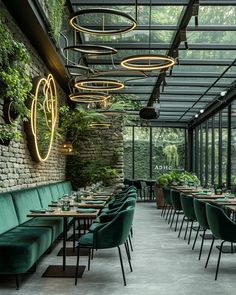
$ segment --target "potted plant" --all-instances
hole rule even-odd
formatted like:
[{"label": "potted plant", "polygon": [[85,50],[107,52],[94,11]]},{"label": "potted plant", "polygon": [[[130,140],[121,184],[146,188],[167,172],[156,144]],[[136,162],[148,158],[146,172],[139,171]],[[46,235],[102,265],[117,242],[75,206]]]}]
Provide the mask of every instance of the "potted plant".
[{"label": "potted plant", "polygon": [[115,178],[117,177],[118,173],[116,169],[109,166],[105,166],[105,167],[98,168],[96,172],[96,180],[98,181],[102,181],[104,186],[111,186],[113,183]]}]

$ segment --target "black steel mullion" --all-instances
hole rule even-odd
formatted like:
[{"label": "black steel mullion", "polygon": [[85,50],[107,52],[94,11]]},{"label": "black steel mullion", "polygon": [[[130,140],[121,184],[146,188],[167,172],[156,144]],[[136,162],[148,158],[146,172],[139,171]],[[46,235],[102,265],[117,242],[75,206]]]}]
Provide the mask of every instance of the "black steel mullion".
[{"label": "black steel mullion", "polygon": [[150,141],[149,139],[150,145],[150,153],[149,157],[150,165],[150,172],[149,170],[150,179],[152,179],[152,167],[153,169],[152,162],[152,153],[153,155],[152,150],[152,127],[149,128],[150,136]]},{"label": "black steel mullion", "polygon": [[208,121],[206,121],[205,130],[205,187],[209,186],[208,185],[209,178],[208,171],[208,157],[209,159],[208,154]]},{"label": "black steel mullion", "polygon": [[232,137],[232,106],[231,103],[228,107],[228,114],[227,129],[228,133],[227,150],[227,163],[226,180],[226,184],[228,189],[232,188],[231,187],[231,160],[232,154],[231,156],[232,150],[231,151]]},{"label": "black steel mullion", "polygon": [[135,176],[135,169],[134,162],[135,164],[134,157],[135,157],[134,146],[135,141],[134,136],[134,131],[135,129],[133,125],[132,128],[132,177],[134,180]]},{"label": "black steel mullion", "polygon": [[219,160],[218,163],[219,164],[218,171],[218,182],[219,186],[222,186],[222,111],[220,111],[219,114],[219,127],[218,125],[219,136],[218,153]]},{"label": "black steel mullion", "polygon": [[200,181],[202,185],[203,183],[202,184],[203,180],[203,145],[202,147],[203,141],[202,126],[201,124],[199,129],[200,135],[199,148],[200,154],[199,165],[199,169]]},{"label": "black steel mullion", "polygon": [[211,183],[214,184],[215,180],[215,132],[214,134],[215,130],[215,117],[212,117],[212,143],[211,160]]},{"label": "black steel mullion", "polygon": [[198,162],[199,158],[199,127],[196,127],[195,130],[195,170],[196,174],[198,177],[199,179],[199,160]]}]

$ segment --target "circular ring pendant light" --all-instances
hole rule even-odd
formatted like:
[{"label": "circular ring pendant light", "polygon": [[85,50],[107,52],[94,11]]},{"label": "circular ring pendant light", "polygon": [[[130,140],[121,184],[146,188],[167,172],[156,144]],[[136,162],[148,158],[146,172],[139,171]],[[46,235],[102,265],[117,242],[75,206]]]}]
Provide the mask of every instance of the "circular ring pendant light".
[{"label": "circular ring pendant light", "polygon": [[75,83],[74,87],[84,90],[101,91],[112,91],[119,90],[124,88],[124,84],[121,82],[117,80],[108,79],[90,78],[92,79],[81,80]]},{"label": "circular ring pendant light", "polygon": [[92,123],[88,126],[91,128],[107,128],[111,126],[111,123],[109,122],[96,122]]},{"label": "circular ring pendant light", "polygon": [[82,93],[73,93],[69,95],[69,97],[72,101],[82,103],[89,103],[96,102],[94,103],[103,102],[111,97],[109,95],[105,93],[99,92],[84,92]]},{"label": "circular ring pendant light", "polygon": [[78,44],[80,45],[69,46],[64,48],[63,50],[66,51],[73,51],[78,52],[82,54],[95,55],[113,55],[117,53],[118,51],[115,49],[111,47],[101,45],[83,44]]},{"label": "circular ring pendant light", "polygon": [[155,70],[166,69],[173,66],[175,64],[175,60],[171,57],[163,55],[149,54],[145,54],[147,55],[135,55],[127,57],[122,60],[121,65],[125,68],[135,70],[141,70],[146,71]]},{"label": "circular ring pendant light", "polygon": [[[121,11],[116,10],[112,9],[102,8],[91,8],[89,9],[83,9],[76,12],[72,15],[69,21],[69,24],[76,30],[85,33],[93,34],[98,35],[111,35],[125,33],[129,32],[136,28],[137,24],[136,20],[131,16]],[[80,17],[83,16],[88,15],[90,14],[102,14],[102,16],[106,15],[110,15],[111,17],[118,16],[128,20],[129,24],[126,27],[118,29],[112,30],[105,30],[103,23],[101,24],[102,28],[101,30],[89,29],[91,28],[83,26],[78,24],[81,23]]]}]

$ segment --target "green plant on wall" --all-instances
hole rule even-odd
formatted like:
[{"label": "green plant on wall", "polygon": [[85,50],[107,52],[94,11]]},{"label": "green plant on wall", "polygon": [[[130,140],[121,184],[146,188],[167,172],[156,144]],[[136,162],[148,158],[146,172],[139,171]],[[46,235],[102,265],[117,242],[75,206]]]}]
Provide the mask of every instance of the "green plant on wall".
[{"label": "green plant on wall", "polygon": [[86,109],[80,106],[78,106],[72,109],[68,106],[64,106],[60,108],[60,121],[58,131],[58,136],[65,137],[72,142],[73,148],[78,147],[81,141],[87,139],[86,133],[90,130],[90,124],[94,122],[101,122],[106,120],[107,118],[104,114],[99,113],[94,110]]},{"label": "green plant on wall", "polygon": [[66,0],[46,0],[46,4],[48,9],[48,16],[50,24],[52,31],[51,33],[56,40],[59,38],[62,25],[62,23],[65,11],[64,7],[65,1]]},{"label": "green plant on wall", "polygon": [[14,124],[1,124],[0,129],[0,138],[2,141],[7,140],[19,140],[21,137],[17,127],[21,119],[22,121],[28,120],[29,116],[29,111],[25,104],[25,102],[32,87],[30,79],[29,69],[30,57],[28,52],[24,44],[20,42],[15,41],[14,38],[6,26],[4,15],[0,15],[0,32],[1,36],[0,51],[0,64],[1,68],[0,75],[0,100],[5,103],[10,104],[10,110],[17,114],[17,118],[14,122]]},{"label": "green plant on wall", "polygon": [[166,157],[167,164],[173,168],[178,166],[179,162],[179,160],[178,151],[176,145],[171,144],[173,145],[168,145],[163,148],[163,152]]}]

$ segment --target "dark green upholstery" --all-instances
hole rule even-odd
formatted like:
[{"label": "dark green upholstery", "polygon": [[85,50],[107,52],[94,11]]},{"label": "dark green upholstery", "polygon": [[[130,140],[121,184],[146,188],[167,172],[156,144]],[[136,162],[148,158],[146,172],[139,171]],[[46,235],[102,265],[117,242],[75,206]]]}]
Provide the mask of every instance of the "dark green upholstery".
[{"label": "dark green upholstery", "polygon": [[215,237],[216,238],[230,242],[236,243],[236,223],[229,218],[226,214],[222,208],[208,204],[206,204],[206,211],[207,219],[209,226],[210,229]]},{"label": "dark green upholstery", "polygon": [[63,183],[64,193],[67,194],[71,193],[71,192],[73,189],[70,181],[64,181]]},{"label": "dark green upholstery", "polygon": [[0,273],[5,274],[16,274],[25,273],[39,258],[46,250],[50,247],[52,238],[50,228],[18,227],[0,236],[0,253],[1,257],[0,262]]},{"label": "dark green upholstery", "polygon": [[48,206],[52,201],[53,200],[51,192],[49,185],[45,185],[43,186],[37,187],[37,189],[40,200],[42,207],[43,208],[47,208]]},{"label": "dark green upholstery", "polygon": [[51,193],[53,200],[56,200],[54,201],[58,200],[58,198],[62,197],[59,192],[58,187],[56,183],[51,183],[49,186],[49,187],[51,191]]},{"label": "dark green upholstery", "polygon": [[124,210],[119,212],[113,219],[104,226],[99,227],[92,233],[88,233],[84,235],[79,239],[78,244],[78,251],[76,269],[76,273],[75,284],[77,284],[78,269],[79,263],[80,252],[80,248],[89,248],[89,257],[88,270],[90,267],[90,255],[91,249],[104,249],[117,247],[119,252],[120,261],[124,283],[126,285],[125,275],[124,271],[120,246],[121,245],[125,244],[126,253],[128,258],[128,260],[130,267],[131,272],[132,270],[130,258],[130,255],[127,249],[127,241],[130,230],[131,230],[134,212],[134,207],[130,206]]},{"label": "dark green upholstery", "polygon": [[196,217],[197,220],[200,226],[205,229],[209,229],[209,225],[207,220],[206,211],[206,204],[205,202],[200,200],[196,198],[194,198],[194,209]]},{"label": "dark green upholstery", "polygon": [[175,190],[171,190],[170,198],[171,200],[172,206],[173,206],[175,210],[180,210],[178,211],[182,210],[182,207],[180,197],[180,192]]},{"label": "dark green upholstery", "polygon": [[193,198],[187,195],[183,194],[180,195],[180,196],[182,208],[185,216],[189,219],[192,220],[196,220],[196,217],[193,204]]},{"label": "dark green upholstery", "polygon": [[19,224],[15,210],[11,195],[8,193],[1,193],[0,196],[0,235],[12,229],[13,228],[18,226]]},{"label": "dark green upholstery", "polygon": [[30,219],[27,215],[31,209],[40,209],[42,208],[37,189],[33,188],[34,189],[28,189],[12,192],[13,199],[16,210],[17,216],[20,224],[24,223],[25,222]]},{"label": "dark green upholstery", "polygon": [[232,255],[234,252],[233,250],[234,248],[232,243],[236,243],[236,224],[234,221],[230,219],[222,208],[208,204],[206,204],[206,214],[209,227],[212,232],[214,237],[212,241],[205,266],[205,268],[207,267],[212,250],[215,239],[216,238],[221,239],[221,243],[219,247],[218,246],[219,252],[218,259],[215,276],[215,280],[217,280],[220,262],[223,246],[225,242],[230,242],[231,244],[231,251]]},{"label": "dark green upholstery", "polygon": [[[63,183],[61,182],[62,183],[57,183],[58,191],[59,191],[59,195],[61,198],[64,194],[65,195]],[[67,193],[70,194],[70,193],[71,192]]]},{"label": "dark green upholstery", "polygon": [[163,187],[163,191],[165,203],[168,205],[172,205],[171,196],[171,189],[167,187]]}]

